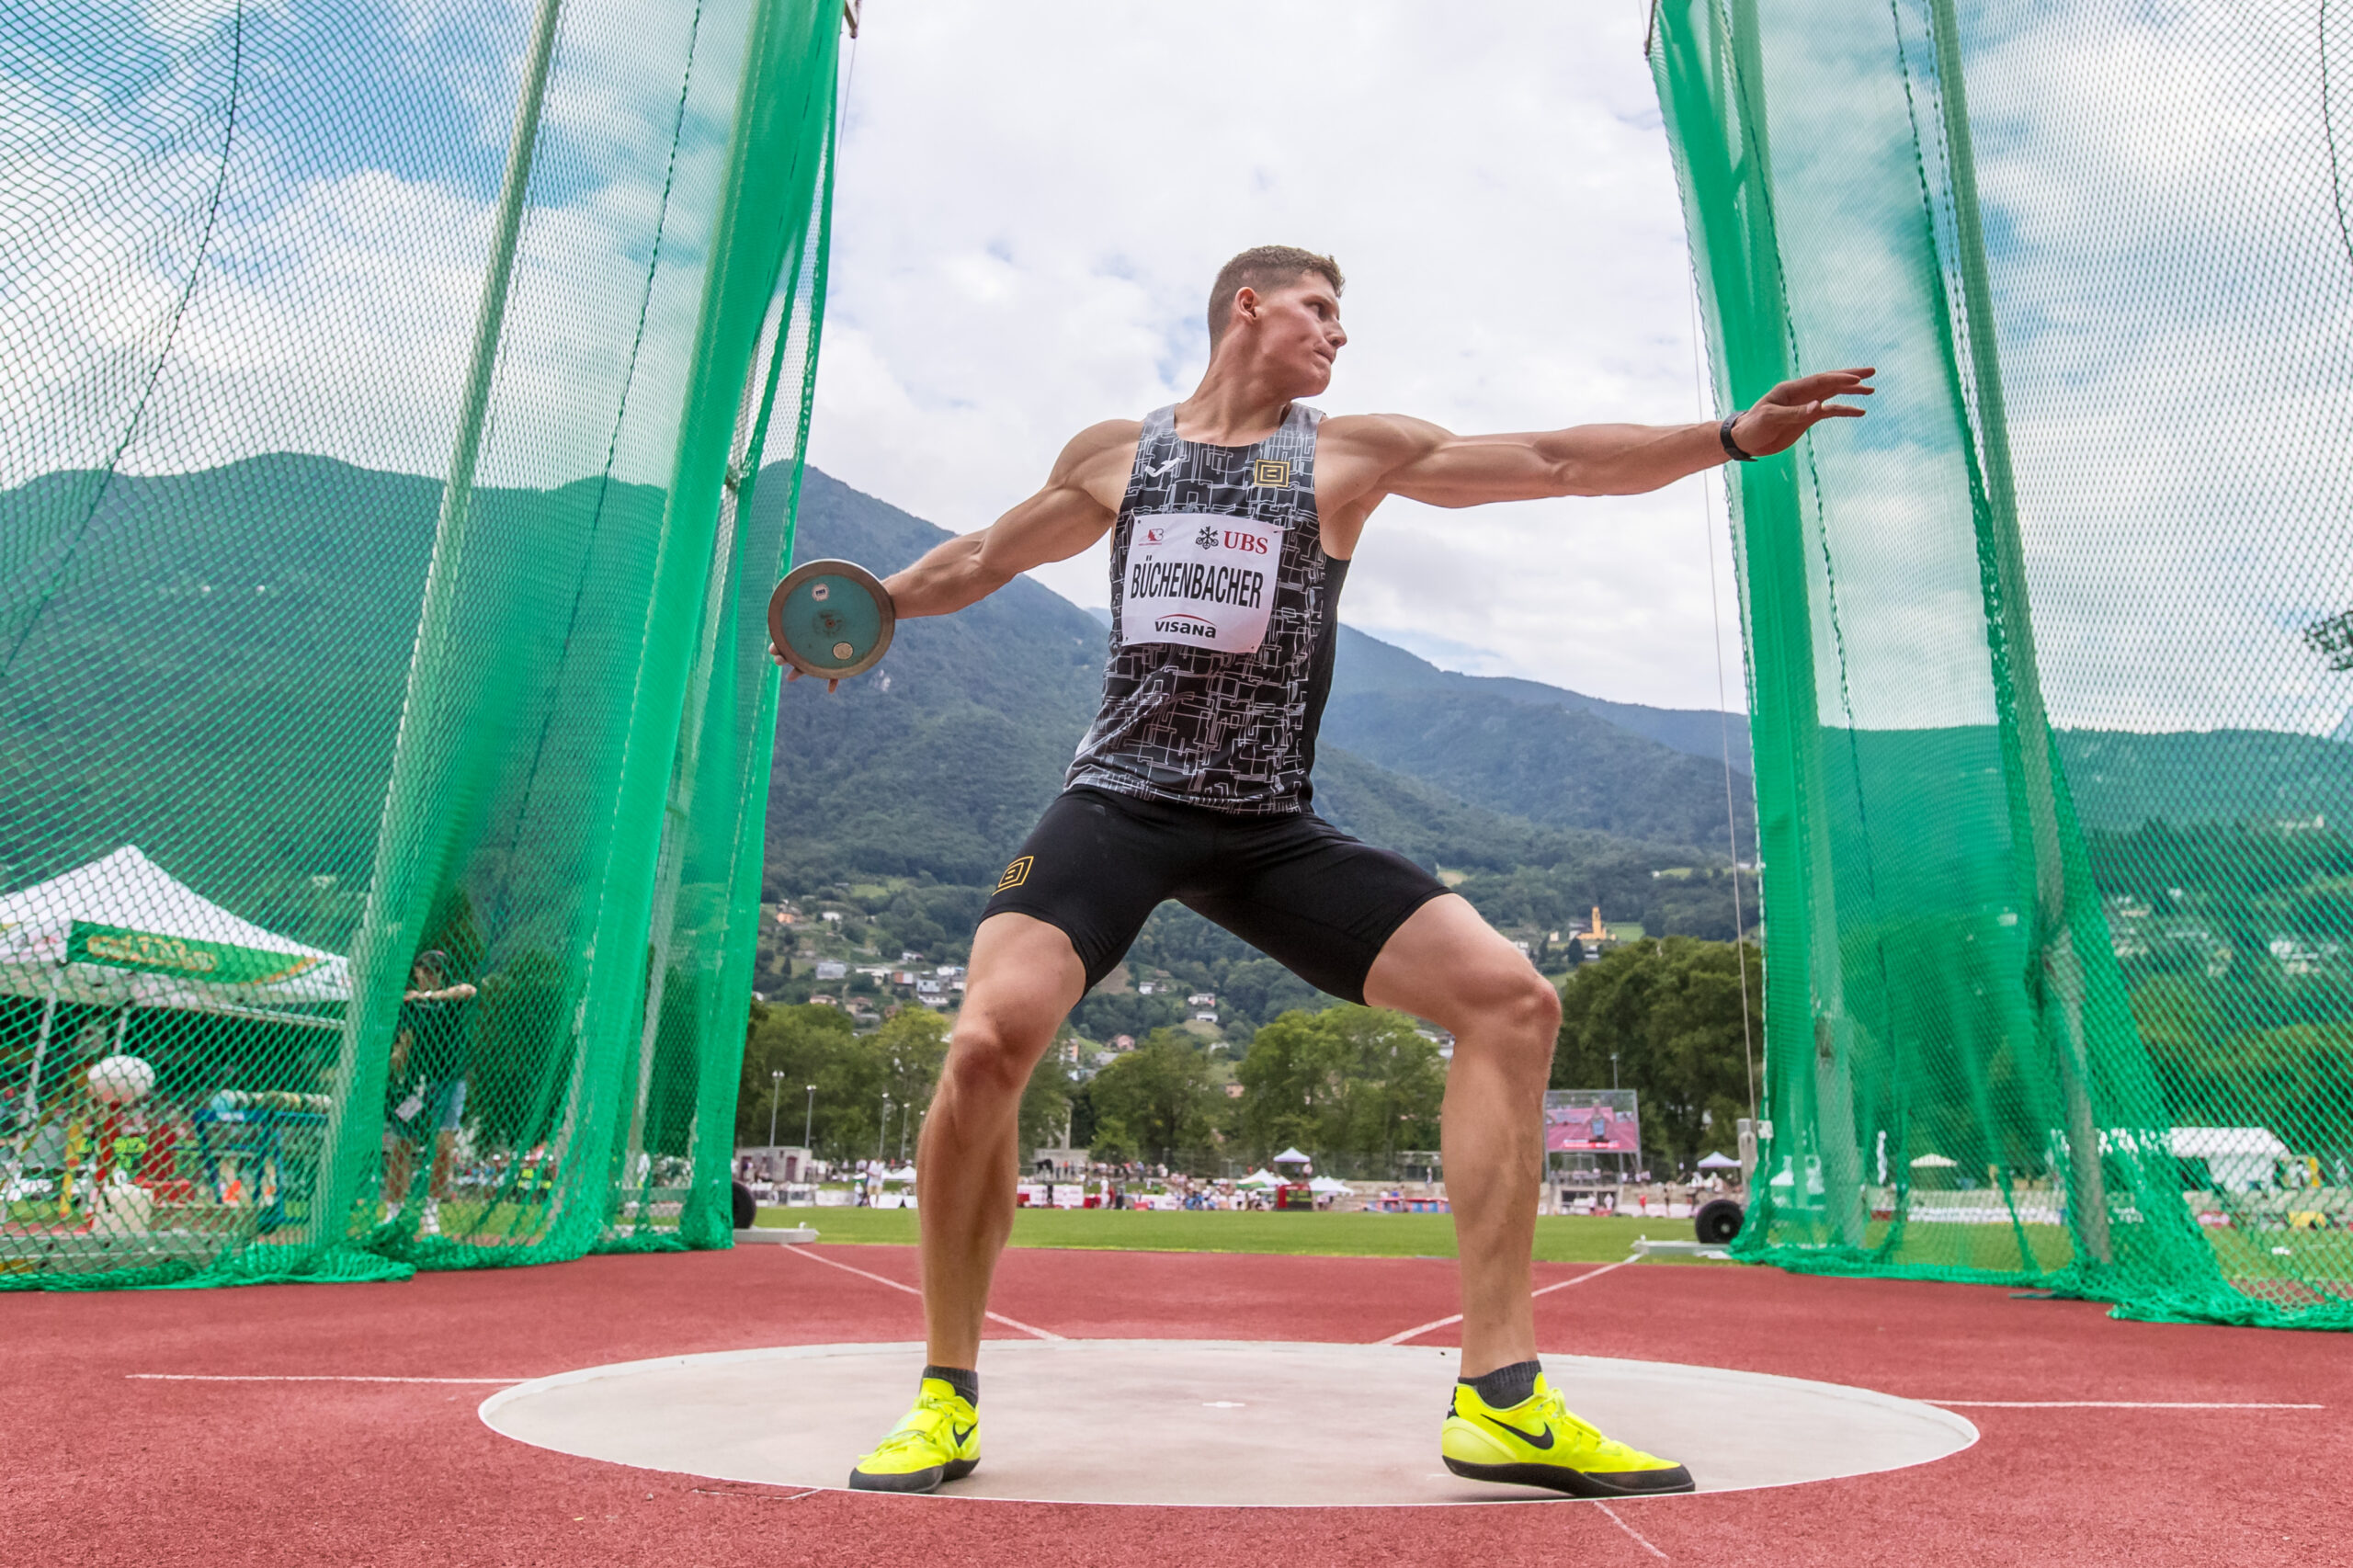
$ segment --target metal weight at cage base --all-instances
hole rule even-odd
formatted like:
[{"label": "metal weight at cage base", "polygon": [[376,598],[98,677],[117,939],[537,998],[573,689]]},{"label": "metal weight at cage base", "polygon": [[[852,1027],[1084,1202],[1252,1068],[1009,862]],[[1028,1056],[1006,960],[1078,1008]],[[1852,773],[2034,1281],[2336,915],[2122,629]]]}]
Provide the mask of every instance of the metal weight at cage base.
[{"label": "metal weight at cage base", "polygon": [[778,652],[803,675],[838,680],[864,673],[881,660],[892,642],[896,617],[890,596],[880,580],[864,568],[847,561],[825,559],[809,562],[793,569],[777,586],[767,606],[770,640]]}]

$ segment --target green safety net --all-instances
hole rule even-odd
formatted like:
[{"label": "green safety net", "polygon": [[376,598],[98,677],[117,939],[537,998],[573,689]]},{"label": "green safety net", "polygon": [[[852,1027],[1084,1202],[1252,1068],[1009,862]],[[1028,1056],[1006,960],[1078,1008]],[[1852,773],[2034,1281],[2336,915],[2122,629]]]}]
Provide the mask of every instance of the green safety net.
[{"label": "green safety net", "polygon": [[1820,428],[1789,457],[1740,467],[1731,486],[1755,731],[1765,920],[1768,1099],[1743,1257],[1813,1271],[2018,1283],[2112,1302],[2130,1317],[2349,1328],[2353,1324],[2353,238],[2339,152],[2353,152],[2353,22],[2310,0],[2148,5],[2133,0],[1662,0],[1650,51],[1682,187],[1720,405],[1743,406],[1799,369],[1879,368],[1869,419]]},{"label": "green safety net", "polygon": [[749,992],[775,692],[761,607],[789,551],[822,309],[843,10],[839,0],[533,0],[472,7],[100,0],[0,17],[0,1288],[356,1278],[731,1242],[732,1125]]}]

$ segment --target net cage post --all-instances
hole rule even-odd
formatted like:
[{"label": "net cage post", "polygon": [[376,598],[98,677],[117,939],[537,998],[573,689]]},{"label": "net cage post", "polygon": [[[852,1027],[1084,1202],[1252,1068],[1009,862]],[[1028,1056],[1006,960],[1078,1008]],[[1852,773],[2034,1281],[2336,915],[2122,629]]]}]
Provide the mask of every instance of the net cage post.
[{"label": "net cage post", "polygon": [[[680,1038],[710,1041],[732,1036],[749,1004],[765,844],[761,825],[771,761],[778,673],[746,627],[760,627],[768,583],[788,563],[821,335],[837,102],[813,106],[824,122],[820,135],[796,142],[788,191],[799,195],[804,158],[822,171],[809,188],[810,214],[790,233],[762,346],[746,381],[722,500],[722,548],[712,555],[708,634],[693,676],[672,790],[672,827],[681,846],[676,867],[665,867],[655,930],[665,935],[647,1009],[638,1108],[625,1171],[635,1171],[657,1116],[671,1126],[665,1142],[683,1136],[691,1176],[676,1235],[689,1244],[723,1245],[732,1242],[731,1176],[740,1051],[680,1051]],[[789,392],[785,447],[764,472],[779,399]],[[642,1198],[635,1232],[615,1231],[614,1245],[647,1233]],[[763,472],[776,474],[782,494],[761,497]],[[680,1102],[693,1107],[681,1128]]]},{"label": "net cage post", "polygon": [[434,656],[453,636],[469,540],[473,489],[563,0],[540,0],[530,34],[458,422],[437,528],[369,895],[351,953],[352,995],[343,1030],[319,1194],[306,1228],[310,1249],[337,1245],[375,1159],[367,1124],[382,1096],[387,1048],[423,909],[417,906],[445,877],[448,847],[464,824],[446,805],[453,794],[451,767],[469,725],[464,696],[441,680]]},{"label": "net cage post", "polygon": [[[759,337],[793,244],[794,224],[806,222],[819,182],[818,158],[806,154],[830,123],[838,15],[830,4],[769,0],[756,19],[740,93],[722,203],[714,226],[716,263],[706,276],[670,494],[649,597],[645,647],[617,787],[617,812],[625,820],[654,819],[664,824],[658,841],[641,835],[624,846],[600,913],[599,949],[607,927],[650,932],[643,974],[607,970],[592,980],[592,1009],[634,1017],[641,1064],[630,1120],[639,1136],[669,967],[665,949],[691,824],[701,715],[689,702],[698,661],[724,629],[741,641],[724,590],[736,553],[719,550],[724,499],[742,453],[738,442],[757,371]],[[637,1159],[625,1133],[617,1147],[616,1192],[635,1178]],[[801,149],[780,180],[762,156],[777,145]],[[671,908],[656,903],[667,880]]]}]

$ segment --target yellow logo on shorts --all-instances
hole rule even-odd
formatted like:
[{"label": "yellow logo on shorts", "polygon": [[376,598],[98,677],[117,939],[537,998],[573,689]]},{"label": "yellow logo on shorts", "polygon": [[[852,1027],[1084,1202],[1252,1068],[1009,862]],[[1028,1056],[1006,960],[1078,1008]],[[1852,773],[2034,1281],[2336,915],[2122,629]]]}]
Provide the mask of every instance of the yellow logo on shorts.
[{"label": "yellow logo on shorts", "polygon": [[1281,488],[1290,486],[1292,463],[1288,460],[1259,459],[1253,462],[1253,485]]},{"label": "yellow logo on shorts", "polygon": [[1006,869],[995,890],[1000,892],[1024,884],[1034,864],[1034,857],[1023,856],[1014,860]]}]

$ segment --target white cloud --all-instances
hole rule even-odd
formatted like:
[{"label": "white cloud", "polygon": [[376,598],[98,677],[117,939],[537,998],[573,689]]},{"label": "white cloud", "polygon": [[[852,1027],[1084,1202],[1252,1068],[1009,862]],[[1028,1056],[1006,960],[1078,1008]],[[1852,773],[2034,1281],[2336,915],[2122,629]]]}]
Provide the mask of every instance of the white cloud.
[{"label": "white cloud", "polygon": [[[1330,249],[1349,267],[1351,333],[1326,408],[1403,408],[1461,429],[1522,428],[1613,416],[1666,422],[1696,412],[1681,219],[1641,44],[1644,6],[1192,5],[1040,0],[1021,9],[881,0],[860,46],[839,189],[833,301],[813,456],[837,475],[953,528],[977,528],[1032,489],[1070,432],[1182,397],[1205,358],[1201,286],[1227,253],[1268,239]],[[2296,635],[2311,618],[2352,604],[2353,263],[2334,226],[2313,52],[2276,47],[2310,28],[2299,0],[2265,0],[2261,26],[2234,0],[2182,0],[2162,7],[1972,8],[1964,15],[1982,193],[1992,231],[2010,423],[2047,701],[2061,723],[2156,729],[2245,723],[2326,730],[2353,700],[2353,680],[2326,673]],[[1824,432],[1852,460],[1827,469],[1848,686],[1826,626],[1819,653],[1824,713],[1874,724],[1981,722],[1991,711],[1973,548],[1917,262],[1916,177],[1887,15],[1790,1],[1774,10],[1776,168],[1816,182],[1811,229],[1784,229],[1810,292],[1800,344],[1808,364],[1876,359],[1886,372],[1873,426]],[[1392,501],[1369,529],[1348,587],[1347,619],[1478,663],[1623,699],[1712,705],[1718,687],[1703,538],[1715,541],[1724,624],[1734,616],[1720,524],[1690,481],[1653,496],[1442,513]],[[1038,574],[1081,604],[1106,600],[1100,552]]]},{"label": "white cloud", "polygon": [[[2353,702],[2353,679],[2328,673],[2298,632],[2353,597],[2353,260],[2336,224],[2315,54],[2277,46],[2309,28],[2293,0],[2268,0],[2268,25],[2251,22],[2245,5],[2183,0],[2164,6],[1974,7],[1962,12],[1967,88],[2040,684],[2049,712],[2061,725],[2157,730],[2250,726],[2326,732]],[[1888,12],[1868,27],[1840,0],[1782,0],[1770,14],[1763,61],[1779,233],[1800,353],[1813,363],[1875,362],[1882,372],[1874,419],[1820,466],[1829,560],[1811,537],[1806,564],[1819,603],[1835,566],[1843,648],[1817,625],[1821,711],[1874,726],[1982,722],[1993,711],[1965,472],[1937,324],[1947,301],[1961,299],[1925,17],[1903,6],[1911,83],[1901,78]],[[1912,136],[1916,104],[1943,255],[1930,257]]]},{"label": "white cloud", "polygon": [[[1593,419],[1688,420],[1697,407],[1680,211],[1642,48],[1643,6],[1284,5],[1054,1],[1020,7],[883,1],[869,8],[850,92],[813,460],[843,480],[954,529],[976,528],[1036,488],[1063,440],[1096,419],[1137,415],[1185,395],[1205,362],[1207,283],[1225,256],[1254,243],[1293,243],[1335,253],[1351,275],[1345,312],[1353,337],[1324,408],[1408,411],[1462,430],[1540,428]],[[1344,612],[1354,624],[1481,650],[1490,667],[1621,699],[1712,707],[1717,681],[1701,489],[1689,481],[1652,496],[1445,512],[1392,500],[1374,517],[1351,574]],[[1037,574],[1081,605],[1108,601],[1103,550]],[[1733,619],[1728,561],[1721,561],[1723,616]],[[1728,686],[1740,700],[1736,637]]]},{"label": "white cloud", "polygon": [[[2073,722],[2149,729],[2248,725],[2328,732],[2353,704],[2353,676],[2330,673],[2298,634],[2313,619],[2353,604],[2353,267],[2335,208],[2312,10],[2299,0],[2178,0],[2166,6],[2099,17],[2060,8],[1987,45],[1971,68],[1987,211],[2016,236],[1999,256],[1999,307],[2041,668],[2053,712]],[[2338,150],[2353,148],[2344,98],[2353,73],[2353,35],[2331,28]]]},{"label": "white cloud", "polygon": [[[1332,250],[1350,269],[1348,347],[1324,407],[1407,410],[1467,431],[1698,413],[1682,222],[1641,45],[1645,6],[1213,0],[1036,0],[1014,11],[969,0],[875,0],[856,53],[813,457],[841,478],[954,528],[977,528],[1032,490],[1070,433],[1184,396],[1205,358],[1205,282],[1226,255],[1271,239]],[[2183,0],[2116,18],[2101,8],[1968,12],[1972,100],[2046,696],[2062,722],[2153,728],[2253,723],[2325,731],[2353,704],[2353,677],[2327,673],[2297,637],[2312,618],[2353,605],[2353,260],[2336,224],[2313,52],[2276,51],[2302,0],[2261,0],[2272,26],[2249,26],[2238,0]],[[248,11],[248,61],[228,192],[162,381],[146,379],[178,305],[215,181],[228,57],[216,0],[114,13],[139,48],[132,98],[100,105],[29,55],[0,95],[0,134],[13,149],[0,193],[0,483],[104,459],[145,395],[131,471],[179,470],[286,446],[431,475],[446,462],[531,0],[394,0],[372,17],[396,63],[369,115],[321,125],[337,37],[300,6]],[[1625,700],[1713,705],[1718,631],[1737,624],[1720,511],[1694,480],[1650,496],[1443,512],[1392,501],[1368,529],[1348,589],[1348,619],[1482,670],[1518,673]],[[483,476],[494,483],[558,483],[603,467],[663,186],[689,11],[631,0],[570,0]],[[1850,668],[1881,672],[1835,692],[1836,647],[1822,647],[1824,687],[1869,724],[1982,718],[1974,577],[1953,457],[1907,424],[1940,371],[1919,339],[1921,277],[1887,236],[1915,220],[1881,183],[1818,203],[1807,360],[1879,359],[1888,371],[1875,420],[1815,437],[1847,446],[1830,525]],[[710,0],[620,466],[631,479],[663,478],[734,88],[745,0]],[[1904,184],[1911,153],[1881,37],[1797,32],[1800,0],[1784,0],[1780,35],[1805,56],[1774,99],[1784,174],[1879,155]],[[1101,551],[1039,574],[1082,605],[1107,599]]]},{"label": "white cloud", "polygon": [[[16,151],[0,179],[0,331],[13,369],[0,383],[0,483],[107,461],[137,421],[119,462],[130,472],[181,472],[284,449],[435,477],[446,471],[470,360],[531,6],[506,0],[462,17],[423,6],[355,18],[381,26],[367,47],[408,51],[360,114],[322,124],[347,40],[336,23],[256,29],[243,52],[235,138],[223,137],[233,51],[220,17],[183,7],[162,51],[150,51],[135,99],[103,102],[70,92],[71,72],[35,61],[0,94],[0,130]],[[509,298],[479,478],[485,483],[559,484],[603,471],[611,447],[621,479],[665,483],[741,71],[745,0],[713,0],[702,11],[690,97],[679,113],[692,13],[629,0],[575,0],[566,8]],[[642,308],[644,347],[631,364]]]}]

